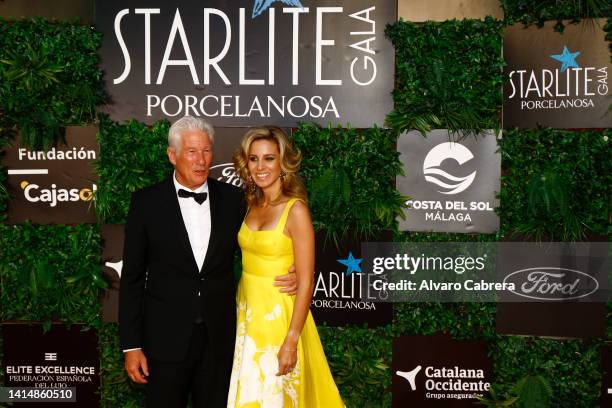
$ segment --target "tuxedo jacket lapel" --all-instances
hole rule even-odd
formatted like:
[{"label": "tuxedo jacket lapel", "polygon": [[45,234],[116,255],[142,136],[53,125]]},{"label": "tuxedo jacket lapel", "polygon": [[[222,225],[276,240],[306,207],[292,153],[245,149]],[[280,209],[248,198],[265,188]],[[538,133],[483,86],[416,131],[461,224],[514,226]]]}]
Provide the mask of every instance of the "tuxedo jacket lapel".
[{"label": "tuxedo jacket lapel", "polygon": [[[167,214],[170,227],[173,231],[169,235],[169,237],[176,237],[182,248],[185,250],[184,259],[189,259],[193,271],[197,271],[197,264],[193,254],[189,238],[181,212],[173,180],[173,175],[168,180],[165,190],[167,194],[166,200],[164,200],[170,208],[162,214]],[[179,253],[177,256],[181,256]]]}]

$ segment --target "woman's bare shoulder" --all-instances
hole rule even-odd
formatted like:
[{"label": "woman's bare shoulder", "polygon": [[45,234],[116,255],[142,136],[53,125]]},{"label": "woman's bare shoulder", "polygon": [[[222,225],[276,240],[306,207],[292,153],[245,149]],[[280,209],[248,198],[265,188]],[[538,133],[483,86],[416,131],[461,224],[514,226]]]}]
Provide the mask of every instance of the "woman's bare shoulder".
[{"label": "woman's bare shoulder", "polygon": [[295,229],[300,229],[307,225],[312,226],[311,216],[307,204],[301,200],[297,200],[292,206],[289,211],[287,222],[288,230]]}]

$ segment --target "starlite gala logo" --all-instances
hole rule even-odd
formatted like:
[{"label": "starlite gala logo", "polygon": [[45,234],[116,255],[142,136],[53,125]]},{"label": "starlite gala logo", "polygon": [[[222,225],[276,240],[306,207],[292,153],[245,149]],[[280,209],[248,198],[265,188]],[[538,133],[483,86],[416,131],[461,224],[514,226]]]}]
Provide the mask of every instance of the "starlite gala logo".
[{"label": "starlite gala logo", "polygon": [[[253,19],[264,12],[272,6],[275,0],[255,0],[254,2],[252,16]],[[304,8],[299,0],[279,0],[284,4],[289,6],[296,7],[302,9]]]},{"label": "starlite gala logo", "polygon": [[311,306],[319,308],[367,310],[376,310],[376,305],[369,299],[385,298],[380,290],[375,297],[369,290],[372,285],[371,281],[372,275],[363,273],[360,265],[363,260],[362,258],[355,258],[350,250],[348,256],[344,259],[337,259],[335,260],[346,268],[344,271],[319,271],[315,278],[315,284]]},{"label": "starlite gala logo", "polygon": [[[161,113],[169,117],[188,115],[211,117],[268,118],[275,117],[341,119],[341,111],[332,95],[277,95],[271,90],[276,86],[294,87],[312,81],[310,72],[314,72],[314,81],[307,84],[315,91],[330,87],[353,85],[366,88],[377,80],[381,57],[376,47],[376,19],[379,14],[375,6],[353,11],[352,6],[339,1],[335,7],[305,7],[298,1],[286,0],[281,2],[291,7],[274,8],[271,0],[255,0],[250,21],[246,17],[247,9],[238,7],[238,20],[229,20],[235,6],[229,1],[223,10],[213,7],[203,7],[198,28],[184,23],[180,8],[123,8],[114,15],[113,34],[123,57],[123,71],[111,81],[113,86],[132,81],[143,81],[148,91],[161,93],[146,93],[146,117]],[[166,75],[168,67],[183,69],[184,77],[197,88],[208,88],[213,85],[232,90],[234,85],[267,87],[256,95],[224,94],[163,94],[168,88],[159,87],[169,80]],[[324,26],[329,26],[334,15],[348,17],[350,21],[345,28],[349,41],[348,47],[339,44],[338,40],[323,38]],[[259,24],[264,12],[268,15],[267,28],[268,46],[265,51],[247,48],[247,27],[254,26],[264,30],[265,25]],[[331,64],[324,50],[341,47],[345,55],[336,58],[335,64],[343,68],[335,73],[336,78],[326,77],[325,66]],[[143,26],[142,44],[128,46],[127,39],[138,19]],[[285,47],[291,47],[293,58],[281,61],[284,73],[276,72],[277,54]],[[251,66],[256,60],[263,60],[267,66],[258,78],[246,77],[256,69]],[[299,35],[309,30],[314,31],[314,45],[304,47]],[[131,61],[144,50],[144,72],[136,72],[136,65]],[[281,19],[291,19],[292,28],[290,32],[276,32]],[[156,30],[169,33],[165,44],[152,41]],[[170,27],[163,27],[159,14],[175,14]],[[162,61],[155,61],[154,56],[164,50]],[[311,61],[301,55],[315,51]],[[203,38],[203,47],[195,47],[199,42],[193,38]],[[178,48],[182,59],[172,58]],[[348,73],[349,80],[341,78],[343,73]],[[302,15],[316,16],[308,19]],[[210,29],[220,23],[220,28]],[[230,69],[227,65],[238,64]],[[306,21],[313,26],[306,27]],[[232,59],[237,52],[238,59]]]},{"label": "starlite gala logo", "polygon": [[546,56],[560,64],[556,69],[527,70],[527,69],[514,70],[509,73],[509,82],[511,89],[509,100],[520,99],[520,110],[582,108],[592,108],[596,106],[593,97],[608,95],[609,90],[608,81],[608,66],[581,66],[580,59],[585,57],[580,50],[571,50],[565,45],[559,53]]},{"label": "starlite gala logo", "polygon": [[437,186],[437,191],[442,194],[453,195],[465,191],[473,182],[476,175],[475,171],[464,177],[458,177],[448,173],[440,168],[443,161],[447,159],[451,159],[462,165],[473,159],[473,154],[468,148],[461,144],[452,142],[446,142],[438,145],[431,149],[424,160],[423,167],[423,172],[425,180]]}]

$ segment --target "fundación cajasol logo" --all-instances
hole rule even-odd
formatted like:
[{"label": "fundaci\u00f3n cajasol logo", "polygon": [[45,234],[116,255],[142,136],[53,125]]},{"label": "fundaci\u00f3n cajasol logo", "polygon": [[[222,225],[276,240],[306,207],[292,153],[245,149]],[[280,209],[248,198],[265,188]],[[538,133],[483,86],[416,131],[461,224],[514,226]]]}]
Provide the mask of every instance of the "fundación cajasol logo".
[{"label": "fundaci\u00f3n cajasol logo", "polygon": [[56,207],[59,202],[74,202],[81,201],[88,202],[92,200],[97,187],[94,183],[91,188],[60,188],[55,184],[51,184],[50,188],[44,188],[37,184],[23,180],[20,184],[21,189],[23,189],[25,199],[30,202],[34,203],[39,202],[46,203],[51,207]]},{"label": "fundaci\u00f3n cajasol logo", "polygon": [[466,176],[460,177],[450,174],[442,169],[441,165],[444,160],[449,159],[455,160],[461,166],[475,157],[470,150],[462,144],[451,142],[446,142],[438,145],[431,149],[424,160],[423,167],[423,172],[425,180],[437,186],[437,191],[442,194],[453,195],[464,191],[471,185],[474,180],[476,175],[476,170]]}]

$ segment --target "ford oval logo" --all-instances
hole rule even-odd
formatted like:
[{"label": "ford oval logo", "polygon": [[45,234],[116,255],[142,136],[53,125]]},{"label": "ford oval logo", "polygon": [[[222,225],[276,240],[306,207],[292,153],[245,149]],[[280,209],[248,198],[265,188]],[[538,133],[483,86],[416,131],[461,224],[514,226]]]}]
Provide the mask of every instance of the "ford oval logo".
[{"label": "ford oval logo", "polygon": [[583,272],[570,269],[555,267],[539,267],[519,270],[511,273],[504,278],[503,283],[513,283],[516,289],[511,292],[519,296],[537,300],[548,300],[553,301],[579,299],[593,294],[599,287],[598,281],[589,275]]},{"label": "ford oval logo", "polygon": [[236,172],[233,163],[224,163],[215,165],[210,168],[211,176],[215,178],[220,181],[233,185],[237,187],[242,187],[242,181]]}]

